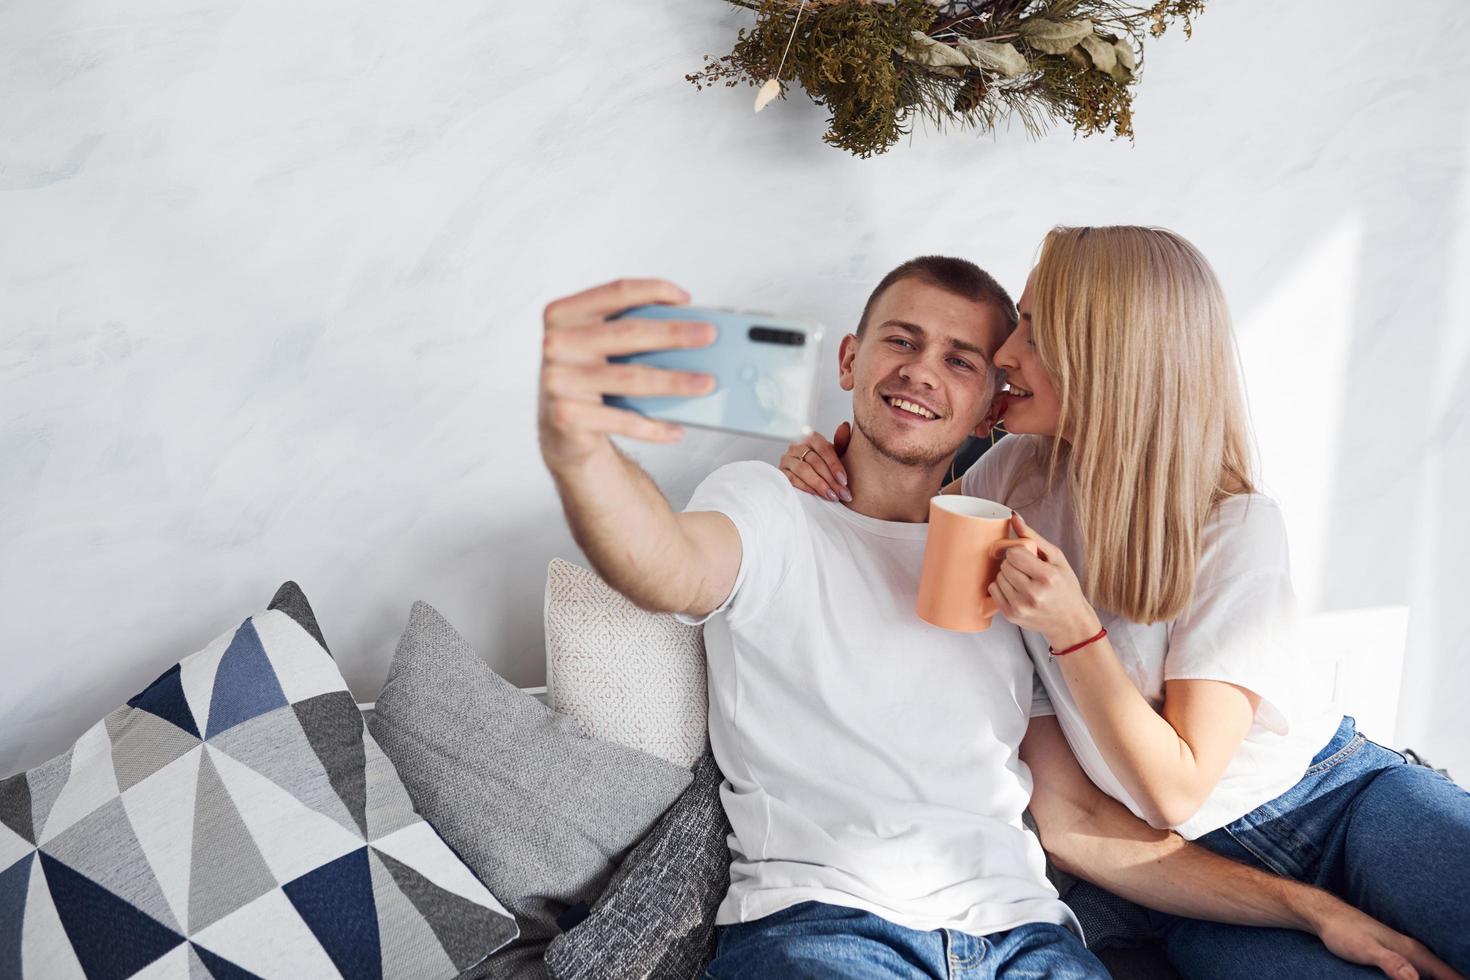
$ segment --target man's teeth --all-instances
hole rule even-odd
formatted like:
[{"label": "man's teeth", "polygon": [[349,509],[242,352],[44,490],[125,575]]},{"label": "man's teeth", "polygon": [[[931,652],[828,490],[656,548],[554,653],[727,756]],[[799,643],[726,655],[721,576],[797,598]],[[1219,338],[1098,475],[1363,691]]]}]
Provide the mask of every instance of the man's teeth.
[{"label": "man's teeth", "polygon": [[931,420],[937,418],[937,415],[925,408],[914,403],[898,398],[888,398],[889,404],[904,410]]}]

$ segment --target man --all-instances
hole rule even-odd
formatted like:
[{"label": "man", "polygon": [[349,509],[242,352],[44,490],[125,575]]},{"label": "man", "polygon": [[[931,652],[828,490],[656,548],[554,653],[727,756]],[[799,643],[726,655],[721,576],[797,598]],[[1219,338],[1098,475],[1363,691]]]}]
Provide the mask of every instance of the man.
[{"label": "man", "polygon": [[614,355],[711,343],[708,324],[606,318],[645,303],[688,303],[687,293],[663,281],[620,281],[548,305],[540,397],[540,444],[576,539],[604,579],[639,605],[706,624],[711,743],[727,780],[721,795],[733,830],[730,889],[716,916],[723,933],[709,976],[1107,976],[1078,940],[1075,921],[1046,880],[1040,843],[1021,824],[1028,803],[1055,862],[1119,894],[1176,915],[1315,931],[1337,954],[1402,978],[1442,967],[1425,949],[1322,892],[1248,869],[1146,826],[1092,785],[1078,767],[1051,716],[1031,718],[1034,676],[1017,631],[1002,621],[980,636],[933,629],[913,614],[929,504],[957,447],[984,422],[997,382],[989,360],[1016,321],[1015,305],[991,277],[963,260],[930,257],[904,264],[878,284],[855,332],[840,342],[839,383],[853,394],[854,431],[844,461],[856,487],[836,508],[793,490],[775,468],[754,461],[723,466],[701,484],[685,512],[675,514],[651,481],[610,443],[611,433],[652,441],[675,441],[679,427],[605,406],[604,394],[697,396],[711,391],[711,378],[607,361]]}]

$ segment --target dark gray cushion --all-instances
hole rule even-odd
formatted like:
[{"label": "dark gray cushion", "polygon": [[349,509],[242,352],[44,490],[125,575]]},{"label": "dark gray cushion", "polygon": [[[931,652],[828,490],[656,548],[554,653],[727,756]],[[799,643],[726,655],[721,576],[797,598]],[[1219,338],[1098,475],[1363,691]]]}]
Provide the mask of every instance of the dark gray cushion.
[{"label": "dark gray cushion", "polygon": [[488,962],[490,976],[524,975],[526,966],[539,967],[539,952],[560,931],[555,920],[570,906],[594,903],[623,857],[691,783],[691,771],[643,752],[588,737],[574,719],[558,714],[496,674],[430,605],[416,602],[370,723],[372,734],[395,765],[417,809],[515,915],[522,937]]},{"label": "dark gray cushion", "polygon": [[724,778],[709,751],[695,765],[693,783],[648,836],[630,853],[584,921],[551,942],[544,960],[555,980],[634,980],[684,980],[696,976],[713,957],[716,943],[714,916],[729,887],[730,854],[727,841],[730,829],[718,792]]},{"label": "dark gray cushion", "polygon": [[1109,948],[1131,948],[1153,944],[1156,938],[1146,909],[1089,882],[1067,876],[1062,882],[1057,882],[1060,897],[1072,909],[1083,929],[1089,949],[1096,951]]},{"label": "dark gray cushion", "polygon": [[1097,955],[1112,976],[1121,980],[1178,980],[1178,974],[1167,959],[1162,946],[1156,937],[1146,909],[1095,885],[1059,871],[1048,860],[1048,874],[1064,902],[1072,909],[1083,929],[1089,949]]},{"label": "dark gray cushion", "polygon": [[1180,980],[1180,975],[1170,963],[1161,946],[1155,945],[1136,948],[1114,948],[1097,951],[1098,957],[1115,980]]}]

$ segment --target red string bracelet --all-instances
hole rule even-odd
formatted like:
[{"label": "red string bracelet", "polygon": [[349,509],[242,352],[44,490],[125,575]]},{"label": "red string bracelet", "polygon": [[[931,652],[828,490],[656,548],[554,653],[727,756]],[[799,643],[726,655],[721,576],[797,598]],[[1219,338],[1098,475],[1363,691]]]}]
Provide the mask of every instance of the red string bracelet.
[{"label": "red string bracelet", "polygon": [[1098,633],[1089,638],[1060,651],[1048,647],[1049,653],[1053,657],[1066,655],[1074,652],[1098,641],[1107,636],[1107,630],[1104,626]]}]

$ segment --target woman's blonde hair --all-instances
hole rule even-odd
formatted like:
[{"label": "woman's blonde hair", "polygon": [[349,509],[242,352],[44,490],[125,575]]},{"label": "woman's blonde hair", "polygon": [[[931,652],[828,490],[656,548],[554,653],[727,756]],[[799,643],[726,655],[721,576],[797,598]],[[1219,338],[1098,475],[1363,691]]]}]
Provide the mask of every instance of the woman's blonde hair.
[{"label": "woman's blonde hair", "polygon": [[1059,395],[1062,439],[1051,438],[1046,485],[1054,485],[1063,466],[1071,489],[1085,555],[1081,577],[1091,602],[1140,623],[1173,620],[1190,603],[1203,548],[1203,528],[1213,508],[1228,495],[1254,492],[1250,444],[1237,355],[1224,294],[1209,264],[1195,247],[1174,232],[1144,226],[1056,228],[1045,239],[1029,288],[1033,341]]}]

